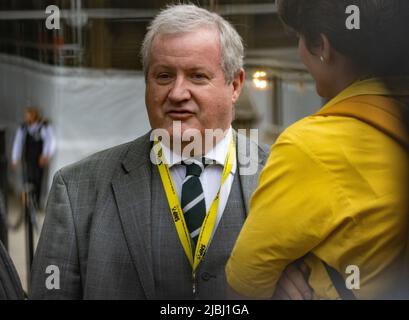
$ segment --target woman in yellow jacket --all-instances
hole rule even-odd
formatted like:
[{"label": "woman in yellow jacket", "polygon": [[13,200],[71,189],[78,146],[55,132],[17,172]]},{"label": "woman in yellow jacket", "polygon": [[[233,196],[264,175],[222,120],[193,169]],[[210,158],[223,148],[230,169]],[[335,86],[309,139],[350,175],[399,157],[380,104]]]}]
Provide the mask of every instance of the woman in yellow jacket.
[{"label": "woman in yellow jacket", "polygon": [[[344,23],[348,17],[345,13],[350,1],[338,0],[283,0],[278,2],[279,13],[283,21],[299,34],[299,55],[316,81],[318,94],[330,101],[319,113],[301,120],[283,133],[272,148],[270,158],[260,177],[258,188],[252,198],[249,215],[226,267],[226,277],[234,297],[270,298],[274,293],[278,280],[288,265],[302,258],[311,271],[308,280],[316,299],[338,299],[344,297],[338,287],[334,287],[333,272],[342,277],[346,291],[350,289],[350,297],[362,299],[400,298],[409,285],[407,281],[407,265],[404,260],[408,234],[408,212],[405,200],[404,178],[407,173],[406,147],[408,140],[399,118],[399,110],[409,98],[409,77],[401,77],[402,69],[392,67],[401,54],[391,46],[391,40],[403,43],[405,30],[395,29],[403,21],[402,14],[408,10],[407,0],[369,0],[353,1],[360,8],[361,30],[349,30]],[[379,21],[390,25],[378,25]]]}]

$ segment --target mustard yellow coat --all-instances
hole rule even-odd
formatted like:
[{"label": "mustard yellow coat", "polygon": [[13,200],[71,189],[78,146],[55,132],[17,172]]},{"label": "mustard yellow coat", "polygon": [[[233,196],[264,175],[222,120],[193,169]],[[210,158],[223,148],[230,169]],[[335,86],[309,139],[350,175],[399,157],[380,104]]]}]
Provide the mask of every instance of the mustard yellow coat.
[{"label": "mustard yellow coat", "polygon": [[[259,185],[251,200],[249,215],[226,267],[226,274],[229,285],[238,292],[249,297],[270,298],[285,267],[303,256],[311,271],[309,283],[318,299],[335,299],[339,298],[321,261],[325,261],[347,279],[347,266],[359,267],[359,289],[353,291],[356,297],[362,299],[386,298],[401,284],[404,274],[403,254],[408,236],[408,214],[406,207],[403,180],[407,172],[407,161],[405,152],[397,142],[372,126],[350,117],[329,116],[325,117],[314,115],[300,121],[286,130],[272,147],[270,157],[260,177]],[[377,93],[370,91],[370,82],[364,86],[349,88],[344,96]]]}]

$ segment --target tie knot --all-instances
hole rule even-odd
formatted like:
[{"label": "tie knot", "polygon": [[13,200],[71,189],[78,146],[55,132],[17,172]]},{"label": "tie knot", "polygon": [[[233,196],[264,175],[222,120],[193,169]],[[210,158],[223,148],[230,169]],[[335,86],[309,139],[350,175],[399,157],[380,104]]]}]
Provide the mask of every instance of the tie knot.
[{"label": "tie knot", "polygon": [[186,176],[193,176],[200,177],[201,174],[203,170],[203,168],[201,165],[194,163],[188,164],[184,163],[184,164],[186,167]]}]

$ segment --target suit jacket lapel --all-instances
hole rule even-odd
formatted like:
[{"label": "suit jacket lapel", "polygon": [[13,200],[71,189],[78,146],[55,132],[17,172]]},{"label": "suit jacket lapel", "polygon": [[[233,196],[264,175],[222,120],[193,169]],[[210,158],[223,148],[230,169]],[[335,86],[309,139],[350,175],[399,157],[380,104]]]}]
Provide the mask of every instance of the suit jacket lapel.
[{"label": "suit jacket lapel", "polygon": [[151,174],[150,155],[151,145],[149,134],[137,140],[131,145],[127,154],[122,163],[122,168],[121,172],[112,182],[114,192],[124,233],[134,266],[138,272],[141,283],[146,295],[147,299],[154,299],[155,295],[154,281],[152,261],[151,226]]}]

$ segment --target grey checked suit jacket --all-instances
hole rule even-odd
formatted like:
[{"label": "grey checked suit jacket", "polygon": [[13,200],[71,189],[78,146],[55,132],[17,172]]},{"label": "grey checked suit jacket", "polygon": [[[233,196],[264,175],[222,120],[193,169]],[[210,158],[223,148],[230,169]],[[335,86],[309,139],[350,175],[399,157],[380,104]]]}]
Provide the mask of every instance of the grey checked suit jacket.
[{"label": "grey checked suit jacket", "polygon": [[[193,297],[190,265],[185,256],[170,214],[157,168],[150,161],[151,142],[148,134],[134,141],[96,154],[80,162],[62,169],[56,174],[48,201],[45,220],[32,268],[31,298],[38,299],[223,299],[226,285],[224,267],[246,216],[250,197],[257,185],[259,172],[264,165],[267,157],[267,147],[257,146],[245,137],[236,134],[238,167],[223,217],[198,272],[198,294]],[[257,156],[252,155],[249,160],[258,167],[256,175],[239,175],[248,156],[240,145],[255,148]],[[47,289],[46,281],[51,275],[55,286],[56,269],[50,273],[45,273],[50,264],[59,268],[59,289]]]}]

